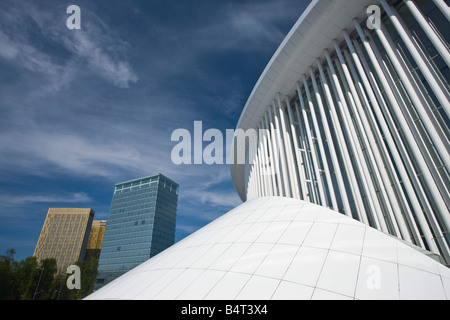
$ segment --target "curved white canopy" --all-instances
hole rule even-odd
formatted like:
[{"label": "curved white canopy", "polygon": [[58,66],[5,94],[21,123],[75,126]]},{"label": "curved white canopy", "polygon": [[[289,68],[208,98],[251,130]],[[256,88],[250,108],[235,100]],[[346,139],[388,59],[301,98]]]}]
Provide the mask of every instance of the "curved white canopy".
[{"label": "curved white canopy", "polygon": [[392,237],[333,211],[307,202],[283,198],[262,198],[244,203],[202,229],[90,295],[87,299],[192,300],[256,300],[361,299],[405,300],[416,299],[450,299],[450,269],[400,241]]}]

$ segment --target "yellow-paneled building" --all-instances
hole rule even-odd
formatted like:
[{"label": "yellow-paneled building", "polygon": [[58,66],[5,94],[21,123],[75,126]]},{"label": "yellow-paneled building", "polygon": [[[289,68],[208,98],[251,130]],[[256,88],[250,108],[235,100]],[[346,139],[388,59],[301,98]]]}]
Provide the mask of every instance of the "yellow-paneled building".
[{"label": "yellow-paneled building", "polygon": [[89,237],[85,256],[85,260],[88,260],[92,258],[99,259],[101,249],[106,226],[107,222],[103,220],[94,220],[91,229]]},{"label": "yellow-paneled building", "polygon": [[91,209],[81,208],[49,208],[40,236],[35,249],[34,254],[38,261],[48,258],[56,258],[58,273],[65,273],[68,266],[73,264],[79,260],[84,259],[95,211]]}]

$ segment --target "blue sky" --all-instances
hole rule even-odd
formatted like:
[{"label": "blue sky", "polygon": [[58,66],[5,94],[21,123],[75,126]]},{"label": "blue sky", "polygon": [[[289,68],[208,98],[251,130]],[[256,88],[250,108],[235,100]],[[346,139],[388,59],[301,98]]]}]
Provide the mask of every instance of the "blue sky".
[{"label": "blue sky", "polygon": [[[183,0],[162,1],[72,0],[1,0],[0,5],[0,255],[10,248],[16,248],[18,261],[32,255],[49,207],[73,207],[94,208],[96,220],[107,219],[115,183],[158,173],[162,173],[180,184],[180,195],[178,207],[176,242],[240,204],[240,199],[235,192],[227,165],[203,165],[177,166],[171,163],[171,152],[176,143],[170,141],[172,132],[179,128],[193,131],[194,121],[202,121],[204,130],[216,128],[222,131],[235,128],[245,103],[261,73],[283,39],[310,1],[304,0],[239,1]],[[81,30],[68,30],[66,8],[73,3],[81,8]]]}]

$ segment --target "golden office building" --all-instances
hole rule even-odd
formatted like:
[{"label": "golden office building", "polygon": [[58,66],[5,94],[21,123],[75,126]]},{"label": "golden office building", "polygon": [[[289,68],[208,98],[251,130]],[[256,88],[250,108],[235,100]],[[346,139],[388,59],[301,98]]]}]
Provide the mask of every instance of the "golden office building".
[{"label": "golden office building", "polygon": [[49,208],[34,254],[38,261],[48,258],[56,258],[58,273],[65,273],[68,266],[73,264],[79,260],[83,260],[85,256],[88,240],[95,212],[91,209],[77,208]]},{"label": "golden office building", "polygon": [[99,259],[101,249],[107,222],[103,220],[94,220],[91,228],[86,251],[85,256],[85,260],[88,260],[92,258]]}]

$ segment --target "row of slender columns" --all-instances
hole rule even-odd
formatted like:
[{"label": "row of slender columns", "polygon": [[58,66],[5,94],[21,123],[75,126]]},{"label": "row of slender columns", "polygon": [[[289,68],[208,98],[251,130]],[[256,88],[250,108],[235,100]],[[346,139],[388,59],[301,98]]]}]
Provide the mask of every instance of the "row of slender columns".
[{"label": "row of slender columns", "polygon": [[302,164],[299,169],[305,177],[302,187],[304,187],[307,194],[307,198],[304,198],[310,202],[314,202],[314,192],[315,190],[313,184],[313,180],[312,165],[310,159],[310,154],[305,130],[305,126],[300,124],[301,123],[301,114],[299,104],[295,102],[295,113],[298,120],[298,126],[299,136],[298,134],[299,142],[299,156],[302,160]]},{"label": "row of slender columns", "polygon": [[[431,228],[435,231],[435,237],[442,237],[442,232],[433,227],[436,225],[432,208],[414,169],[410,156],[405,147],[404,143],[406,142],[413,155],[418,155],[414,158],[418,162],[425,180],[428,187],[435,189],[436,185],[432,179],[421,153],[414,136],[414,131],[409,127],[405,112],[404,104],[399,93],[394,91],[395,83],[392,79],[389,71],[371,36],[368,32],[363,32],[358,22],[355,21],[355,26],[362,40],[368,55],[375,70],[376,75],[387,97],[388,102],[383,104],[383,115],[377,118],[382,120],[383,116],[390,122],[389,127],[391,131],[396,137],[396,145],[391,145],[390,150],[392,154],[396,155],[398,148],[401,153],[401,157],[397,157],[395,164],[400,173],[402,182],[405,187],[417,221],[421,228],[425,240],[431,251],[438,253]],[[395,117],[404,133],[405,142],[403,140],[395,129],[395,124],[392,117]],[[427,218],[431,219],[431,227],[427,222]],[[379,101],[382,101],[383,97],[379,93]],[[403,165],[407,165],[407,172],[403,169]],[[439,191],[438,194],[430,195],[433,197],[439,197]],[[388,132],[385,128],[384,133]]]},{"label": "row of slender columns", "polygon": [[[417,137],[417,130],[409,120],[409,125],[412,131],[412,136],[416,137],[417,146],[410,140],[410,147],[415,149],[414,155],[423,155],[414,157],[418,165],[425,182],[425,186],[428,190],[428,198],[421,194],[422,205],[426,208],[424,211],[435,237],[441,248],[445,247],[448,252],[448,244],[444,241],[442,229],[448,233],[450,229],[450,215],[448,214],[450,207],[449,191],[444,184],[441,176],[436,165],[429,155],[429,151],[423,143],[423,138]],[[396,71],[410,96],[417,112],[420,114],[420,120],[424,123],[426,130],[439,154],[442,162],[448,171],[450,167],[450,163],[449,143],[443,131],[441,131],[437,121],[429,111],[430,107],[423,98],[421,101],[420,91],[413,79],[411,78],[407,68],[399,62],[400,59],[395,54],[396,52],[388,51],[389,58],[393,61]],[[432,68],[428,68],[430,72],[426,72],[427,67],[422,60],[424,55],[417,51],[421,48],[415,48],[409,37],[409,32],[404,25],[395,9],[388,6],[388,4],[383,0],[381,2],[397,31],[418,65],[423,75],[429,84],[432,91],[439,101],[448,116],[448,110],[450,103],[447,90],[434,81],[431,74]],[[377,31],[377,35],[383,43],[384,47],[392,46],[392,41],[384,28]],[[426,20],[418,11],[413,2],[407,1],[408,7],[419,22]],[[437,49],[445,45],[438,39],[436,34],[433,32],[434,36],[427,32]],[[442,53],[442,57],[445,61],[448,54],[448,49]],[[421,24],[422,28],[427,29],[431,26],[428,24]],[[430,201],[434,202],[434,211],[430,202]],[[440,223],[436,219],[440,218]],[[413,95],[417,92],[417,96]]]},{"label": "row of slender columns", "polygon": [[[319,111],[327,141],[327,144],[330,151],[330,155],[332,162],[341,196],[344,209],[344,213],[348,216],[351,216],[351,212],[350,205],[346,190],[345,185],[341,171],[340,166],[335,147],[334,148],[333,138],[326,114],[326,112],[322,98],[320,94],[318,85],[314,73],[311,67],[309,70],[312,82],[314,92],[316,100],[318,105]],[[335,208],[338,206],[337,201],[337,196],[333,186],[332,180],[330,174],[330,169],[326,169],[328,174],[327,173],[327,178],[331,194],[332,194],[332,199],[333,207],[336,212],[340,210]],[[325,154],[325,151],[322,152]]]},{"label": "row of slender columns", "polygon": [[[378,99],[382,108],[382,113],[378,113],[377,119],[381,121],[380,123],[384,124],[383,118],[389,123],[383,127],[383,131],[389,144],[389,148],[394,158],[396,168],[400,173],[402,182],[408,194],[408,199],[412,205],[415,216],[424,233],[424,237],[431,247],[433,247],[432,234],[430,231],[423,213],[419,199],[417,199],[416,193],[420,184],[414,171],[414,169],[403,141],[400,135],[395,129],[395,123],[392,116],[396,116],[407,140],[412,143],[414,139],[400,110],[399,104],[392,89],[396,85],[388,82],[387,74],[388,70],[384,65],[380,54],[369,34],[365,34],[360,27],[358,22],[355,21],[355,26],[361,37],[366,36],[369,41],[363,42],[366,51],[375,70],[375,74],[372,73],[372,84],[379,82],[388,100],[385,102],[379,88]],[[391,138],[390,134],[393,134],[395,138],[395,143],[391,142]],[[368,64],[365,63],[366,70],[370,70]],[[415,189],[410,182],[415,182]],[[425,200],[424,194],[420,192],[423,196],[421,200]],[[434,246],[434,253],[437,247]],[[375,80],[375,75],[379,80]],[[405,165],[408,169],[403,169]]]},{"label": "row of slender columns", "polygon": [[[259,136],[255,158],[249,171],[248,197],[281,196],[307,200],[340,211],[380,230],[440,254],[450,261],[450,251],[445,236],[450,231],[450,196],[439,166],[450,168],[450,146],[446,132],[433,113],[433,105],[425,98],[423,86],[413,76],[404,57],[384,25],[372,32],[363,29],[359,21],[353,20],[357,35],[352,39],[349,32],[343,30],[343,46],[333,40],[333,54],[325,49],[323,61],[318,58],[296,85],[298,102],[292,104],[289,98],[278,94],[259,124],[259,130],[267,133]],[[448,117],[450,113],[450,93],[439,72],[434,68],[399,14],[386,0],[379,0],[393,26],[430,88]],[[450,52],[412,0],[404,0],[405,4],[446,63],[450,66]],[[441,0],[433,0],[448,20],[448,6]],[[425,133],[419,131],[411,112],[413,108],[425,128]],[[433,147],[440,163],[429,154]],[[424,133],[431,144],[425,142]]]},{"label": "row of slender columns", "polygon": [[[409,10],[419,24],[441,56],[448,66],[450,67],[450,54],[445,44],[444,44],[423,15],[420,10],[415,4],[413,0],[404,0],[405,3]],[[438,7],[450,22],[450,16],[448,7],[443,0],[433,0]]]},{"label": "row of slender columns", "polygon": [[[351,67],[353,76],[359,88],[359,93],[364,99],[364,107],[359,110],[364,120],[364,124],[365,128],[371,128],[372,132],[367,132],[370,139],[370,146],[373,152],[375,158],[372,162],[376,170],[378,170],[381,180],[380,184],[383,192],[383,198],[390,200],[386,203],[390,208],[389,213],[396,235],[404,239],[409,239],[409,232],[402,216],[402,210],[398,199],[404,199],[398,179],[396,179],[394,174],[395,170],[389,160],[389,153],[383,141],[382,133],[377,125],[378,121],[382,121],[382,130],[390,132],[387,125],[382,119],[378,120],[377,116],[382,118],[381,112],[374,113],[370,104],[379,111],[379,106],[374,92],[358,53],[347,32],[344,30],[344,36],[351,55],[347,55],[347,60]],[[414,233],[413,237],[416,242],[423,244],[418,233]],[[390,147],[395,149],[395,146],[390,138]],[[405,202],[403,202],[403,208],[407,207]],[[395,193],[399,193],[399,197],[395,197]],[[351,64],[352,59],[354,64]]]}]

